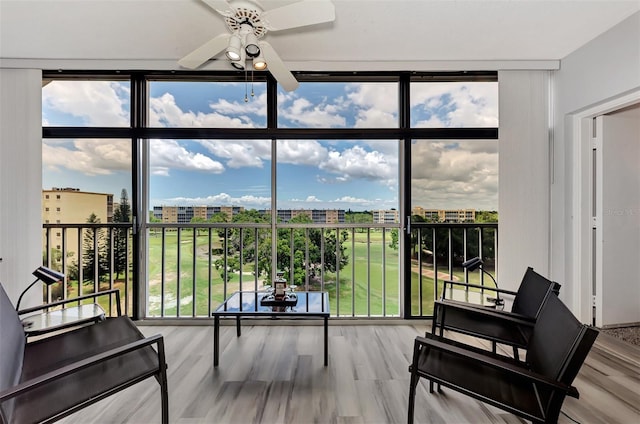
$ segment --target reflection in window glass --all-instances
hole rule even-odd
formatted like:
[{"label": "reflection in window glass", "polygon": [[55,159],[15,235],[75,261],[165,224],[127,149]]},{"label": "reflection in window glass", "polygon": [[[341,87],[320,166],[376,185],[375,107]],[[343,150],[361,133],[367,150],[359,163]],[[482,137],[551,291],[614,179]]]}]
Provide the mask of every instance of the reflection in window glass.
[{"label": "reflection in window glass", "polygon": [[128,81],[71,80],[53,80],[42,87],[42,126],[110,127],[128,127],[130,123],[130,85]]},{"label": "reflection in window glass", "polygon": [[498,127],[498,82],[414,82],[410,84],[411,113],[411,128],[490,127]]},{"label": "reflection in window glass", "polygon": [[[266,128],[266,83],[262,82],[246,83],[185,81],[151,81],[149,85],[149,127],[197,127],[220,128]],[[248,101],[244,102],[246,92]]]},{"label": "reflection in window glass", "polygon": [[281,88],[278,97],[278,126],[285,128],[395,128],[399,127],[398,114],[398,83],[334,83],[302,82],[294,92],[285,92]]},{"label": "reflection in window glass", "polygon": [[[151,208],[173,207],[178,208],[211,207],[205,219],[210,219],[213,210],[220,212],[215,208],[233,208],[233,216],[227,216],[230,221],[238,212],[244,212],[247,221],[260,223],[262,218],[253,213],[270,209],[271,195],[271,141],[267,140],[150,140],[150,167],[149,204]],[[192,211],[183,215],[178,211],[174,222],[183,223],[191,222],[194,216]],[[173,222],[167,218],[162,222]]]}]

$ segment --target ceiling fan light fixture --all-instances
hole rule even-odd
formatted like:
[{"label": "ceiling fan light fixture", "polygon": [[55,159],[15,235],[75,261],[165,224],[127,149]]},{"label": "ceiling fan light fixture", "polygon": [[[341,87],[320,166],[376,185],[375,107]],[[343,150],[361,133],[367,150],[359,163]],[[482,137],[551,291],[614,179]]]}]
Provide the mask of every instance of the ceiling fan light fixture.
[{"label": "ceiling fan light fixture", "polygon": [[267,68],[267,63],[262,55],[258,55],[260,56],[253,58],[253,66],[254,70],[261,71],[266,70]]},{"label": "ceiling fan light fixture", "polygon": [[240,70],[244,70],[245,68],[245,61],[239,60],[237,61],[231,61],[231,64],[235,69]]},{"label": "ceiling fan light fixture", "polygon": [[260,55],[260,49],[258,45],[258,41],[257,38],[253,32],[249,32],[246,36],[245,41],[245,51],[248,57],[256,57]]},{"label": "ceiling fan light fixture", "polygon": [[240,56],[238,60],[231,60],[231,64],[235,69],[240,70],[245,70],[246,66],[246,56],[245,52],[242,48],[240,51],[239,57]]},{"label": "ceiling fan light fixture", "polygon": [[242,41],[240,37],[236,34],[234,34],[230,37],[228,46],[225,52],[228,59],[232,61],[238,61],[241,59]]}]

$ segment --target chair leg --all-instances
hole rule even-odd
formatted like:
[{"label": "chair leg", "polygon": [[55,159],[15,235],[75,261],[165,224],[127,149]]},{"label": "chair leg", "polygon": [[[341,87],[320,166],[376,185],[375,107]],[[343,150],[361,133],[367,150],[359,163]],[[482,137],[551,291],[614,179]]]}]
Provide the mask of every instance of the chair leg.
[{"label": "chair leg", "polygon": [[169,410],[168,391],[167,366],[165,358],[164,340],[160,339],[158,343],[158,353],[159,369],[159,373],[156,377],[160,385],[161,397],[161,404],[162,424],[169,424]]},{"label": "chair leg", "polygon": [[515,358],[518,362],[519,360],[519,353],[518,348],[514,346],[513,348],[514,360]]},{"label": "chair leg", "polygon": [[411,371],[410,388],[409,394],[408,415],[408,421],[407,419],[408,424],[413,424],[414,420],[414,408],[415,402],[416,388],[419,378],[416,372],[415,368]]},{"label": "chair leg", "polygon": [[167,381],[166,372],[167,371],[163,370],[161,379],[162,381],[161,386],[162,420],[162,424],[169,424],[169,416],[168,393],[168,386]]}]

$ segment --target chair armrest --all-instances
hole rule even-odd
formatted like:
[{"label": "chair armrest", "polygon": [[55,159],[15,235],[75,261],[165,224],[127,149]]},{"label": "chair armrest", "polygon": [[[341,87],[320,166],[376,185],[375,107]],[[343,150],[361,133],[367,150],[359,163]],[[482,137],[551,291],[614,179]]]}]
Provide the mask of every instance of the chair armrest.
[{"label": "chair armrest", "polygon": [[116,302],[117,316],[121,316],[120,293],[119,289],[111,289],[109,290],[103,291],[84,295],[77,297],[72,298],[32,307],[19,310],[17,315],[22,315],[33,312],[40,311],[54,307],[64,305],[71,303],[78,302],[88,299],[95,299],[101,296],[106,296],[108,295],[111,300],[111,295],[116,295]]},{"label": "chair armrest", "polygon": [[481,316],[509,322],[515,324],[524,326],[533,327],[535,323],[535,319],[521,314],[505,311],[471,305],[461,302],[446,300],[436,300],[434,303],[434,308],[441,308],[445,314],[445,320],[446,318],[446,308],[462,310],[471,314],[475,314]]},{"label": "chair armrest", "polygon": [[452,285],[463,286],[469,288],[475,288],[488,291],[497,292],[501,294],[506,294],[516,296],[517,292],[505,289],[501,289],[497,287],[486,286],[470,283],[453,281],[449,280],[444,280],[444,288],[446,291],[447,284]]},{"label": "chair armrest", "polygon": [[78,361],[32,379],[22,382],[15,386],[0,392],[0,403],[15,397],[50,382],[105,361],[145,347],[154,344],[158,344],[159,367],[166,367],[164,355],[164,343],[163,336],[158,334],[129,343],[92,356]]},{"label": "chair armrest", "polygon": [[458,345],[454,345],[447,340],[443,338],[426,333],[425,337],[417,336],[414,343],[414,351],[422,347],[443,351],[454,355],[463,357],[474,360],[483,365],[525,378],[535,383],[543,385],[555,390],[559,390],[564,392],[573,397],[577,397],[578,393],[577,388],[565,384],[559,381],[551,379],[545,376],[528,369],[511,361],[505,361],[493,355],[489,355],[481,353],[475,350],[464,348]]}]

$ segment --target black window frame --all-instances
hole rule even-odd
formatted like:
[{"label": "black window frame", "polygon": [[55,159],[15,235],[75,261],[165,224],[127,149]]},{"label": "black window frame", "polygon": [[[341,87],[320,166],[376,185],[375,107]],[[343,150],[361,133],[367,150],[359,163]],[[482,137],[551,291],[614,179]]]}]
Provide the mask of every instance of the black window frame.
[{"label": "black window frame", "polygon": [[[62,80],[129,80],[131,89],[130,122],[129,127],[106,127],[42,126],[42,139],[80,138],[129,139],[132,144],[132,190],[131,203],[134,226],[133,250],[138,251],[140,233],[139,229],[147,214],[141,209],[140,200],[142,183],[139,169],[139,141],[153,139],[269,139],[276,140],[299,139],[361,139],[399,141],[405,153],[398,161],[404,172],[399,185],[406,190],[401,196],[404,210],[411,210],[410,176],[411,156],[411,142],[416,139],[485,140],[498,139],[498,127],[432,128],[410,128],[410,86],[412,82],[498,82],[498,71],[393,72],[293,72],[299,82],[398,82],[398,128],[277,128],[277,81],[267,73],[254,73],[253,81],[267,81],[267,128],[205,128],[151,127],[146,126],[148,111],[147,82],[160,80],[167,81],[222,81],[245,82],[245,72],[227,71],[139,71],[43,70],[43,81]],[[138,319],[140,287],[138,279],[140,265],[136,259],[133,264],[133,318]],[[411,286],[410,267],[405,267],[404,284],[404,318],[410,318]],[[410,249],[410,238],[405,237],[404,248]]]}]

